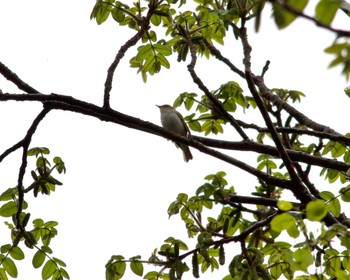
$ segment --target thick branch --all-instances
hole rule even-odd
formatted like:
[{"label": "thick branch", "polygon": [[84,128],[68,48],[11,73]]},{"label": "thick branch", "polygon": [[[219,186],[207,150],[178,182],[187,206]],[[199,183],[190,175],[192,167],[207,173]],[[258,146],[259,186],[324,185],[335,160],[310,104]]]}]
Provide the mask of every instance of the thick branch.
[{"label": "thick branch", "polygon": [[[204,145],[217,148],[233,150],[242,151],[251,151],[271,155],[275,157],[280,157],[277,148],[269,145],[261,144],[250,140],[244,141],[236,141],[238,142],[231,141],[219,140],[201,137],[193,136],[193,139],[204,144]],[[339,161],[318,156],[311,155],[301,151],[297,151],[289,149],[285,149],[292,161],[305,163],[310,165],[314,165],[322,167],[329,168],[345,172],[350,168],[350,164]]]},{"label": "thick branch", "polygon": [[[220,202],[224,204],[238,203],[259,205],[268,206],[272,207],[277,208],[277,204],[278,200],[276,199],[269,198],[263,197],[243,196],[235,195],[229,195],[229,199],[225,199],[221,201]],[[300,210],[301,206],[301,205],[297,203],[291,202],[293,206],[293,210]]]},{"label": "thick branch", "polygon": [[170,131],[168,131],[158,126],[140,119],[132,117],[110,109],[102,108],[86,102],[75,99],[73,97],[54,94],[48,95],[39,94],[35,95],[7,94],[2,94],[0,97],[0,101],[12,100],[21,101],[39,101],[44,103],[46,108],[70,111],[92,116],[101,120],[116,123],[128,127],[163,137],[177,142],[186,144],[195,148],[202,152],[222,160],[239,168],[247,172],[269,184],[288,189],[291,187],[290,181],[273,177],[245,163],[220,152],[209,148],[197,141],[180,136]]}]

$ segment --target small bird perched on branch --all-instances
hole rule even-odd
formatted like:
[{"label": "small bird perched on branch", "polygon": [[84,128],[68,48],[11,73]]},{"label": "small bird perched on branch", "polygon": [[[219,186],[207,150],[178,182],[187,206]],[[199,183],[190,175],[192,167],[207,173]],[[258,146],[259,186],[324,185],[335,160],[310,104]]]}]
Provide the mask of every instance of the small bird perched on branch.
[{"label": "small bird perched on branch", "polygon": [[[161,106],[155,105],[160,108],[161,118],[161,122],[162,126],[166,129],[182,136],[189,137],[190,139],[191,135],[190,131],[181,114],[175,110],[172,106],[168,105],[159,105]],[[193,158],[188,146],[186,144],[178,143],[175,142],[176,147],[180,148],[182,150],[184,159],[187,162]]]}]

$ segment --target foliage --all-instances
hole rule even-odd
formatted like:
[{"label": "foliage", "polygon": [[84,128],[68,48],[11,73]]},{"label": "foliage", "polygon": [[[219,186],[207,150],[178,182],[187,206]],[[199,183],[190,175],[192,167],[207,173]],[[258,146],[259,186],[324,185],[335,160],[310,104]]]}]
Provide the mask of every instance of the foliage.
[{"label": "foliage", "polygon": [[[36,250],[32,262],[34,268],[42,267],[42,279],[69,279],[64,262],[52,256],[50,242],[57,234],[57,222],[33,219],[33,229],[28,229],[30,214],[25,195],[31,191],[35,195],[51,195],[62,183],[54,177],[54,172],[63,173],[67,170],[61,158],[54,157],[51,164],[47,157],[50,152],[47,148],[29,148],[31,138],[40,122],[52,109],[62,109],[77,112],[165,137],[188,145],[239,168],[256,177],[257,182],[250,196],[240,195],[237,190],[248,186],[234,187],[228,183],[225,171],[220,171],[207,175],[193,196],[181,192],[168,208],[169,218],[177,214],[184,223],[189,238],[196,238],[196,245],[191,249],[185,242],[174,237],[167,237],[146,261],[137,256],[127,258],[114,254],[106,264],[106,280],[114,280],[123,278],[128,265],[133,273],[145,279],[180,279],[189,272],[196,278],[209,270],[213,271],[226,264],[228,271],[224,280],[245,279],[348,279],[350,272],[350,222],[343,210],[349,202],[350,138],[310,119],[295,108],[294,103],[301,102],[305,94],[297,90],[267,88],[263,78],[269,67],[268,61],[259,76],[250,69],[251,61],[247,22],[254,21],[255,31],[259,30],[262,12],[272,7],[272,16],[278,28],[284,29],[299,18],[304,18],[335,34],[337,39],[324,52],[335,56],[329,67],[340,66],[346,79],[350,76],[349,31],[336,29],[331,25],[339,12],[350,13],[349,8],[343,0],[319,0],[314,8],[314,17],[304,13],[309,1],[225,0],[220,1],[198,0],[188,3],[184,0],[162,0],[136,1],[132,5],[114,0],[97,0],[90,17],[100,25],[110,18],[120,25],[134,30],[135,35],[122,46],[109,70],[104,93],[104,106],[100,107],[62,95],[42,95],[29,86],[21,83],[12,75],[13,82],[31,95],[0,94],[0,101],[14,100],[42,102],[44,108],[34,121],[23,140],[0,155],[0,162],[9,154],[20,147],[24,150],[19,174],[18,185],[3,192],[1,196],[0,216],[13,219],[6,222],[11,233],[11,243],[1,246],[0,263],[0,278],[17,277],[16,261],[24,259],[23,245]],[[144,81],[171,65],[169,57],[175,56],[178,63],[186,62],[189,74],[201,92],[182,92],[174,102],[174,107],[182,106],[190,113],[185,118],[191,130],[201,135],[188,139],[161,129],[157,126],[110,109],[109,98],[114,71],[127,50],[134,45],[138,46],[130,62],[130,68],[136,68]],[[228,81],[215,89],[208,89],[195,70],[197,59],[203,56],[208,59],[217,59],[240,78]],[[215,47],[227,41],[229,35],[242,43],[244,70],[239,69]],[[213,148],[258,152],[256,167]],[[236,119],[234,114],[238,109],[247,115],[258,110],[265,125],[260,126]],[[238,142],[209,139],[208,135],[224,134],[227,127],[233,127],[243,140]],[[36,168],[30,172],[33,182],[25,187],[23,182],[28,157],[36,157]],[[332,186],[331,190],[320,190],[311,170],[320,170],[320,175]],[[154,265],[157,269],[145,273],[144,264]],[[1,66],[1,73],[11,77],[11,71]],[[236,244],[239,249],[232,257],[231,244]],[[285,194],[294,195],[295,201],[284,200]],[[255,140],[246,134],[248,130],[252,131]],[[350,97],[348,88],[344,92]]]},{"label": "foliage", "polygon": [[29,248],[37,250],[33,257],[32,262],[34,268],[39,268],[44,264],[42,271],[42,279],[69,279],[69,275],[64,268],[66,265],[63,261],[55,257],[50,256],[53,252],[50,246],[51,241],[57,234],[57,228],[58,222],[54,221],[45,222],[39,218],[32,220],[33,227],[30,231],[27,227],[31,217],[30,213],[22,211],[28,208],[27,202],[23,201],[21,207],[22,212],[18,212],[20,201],[20,196],[19,192],[26,193],[33,191],[34,197],[40,193],[48,195],[55,190],[56,186],[63,184],[52,176],[53,172],[63,173],[66,169],[63,161],[58,157],[54,157],[53,162],[54,164],[51,168],[51,164],[46,156],[50,153],[48,148],[39,147],[28,150],[27,155],[36,157],[36,169],[31,171],[33,182],[26,188],[18,189],[18,187],[10,188],[3,192],[0,196],[0,201],[4,203],[0,208],[0,216],[13,219],[5,222],[11,232],[12,244],[5,244],[1,246],[0,262],[1,266],[0,271],[1,279],[8,279],[8,275],[16,279],[18,272],[14,260],[21,260],[25,258],[24,253],[20,246],[24,245]]}]

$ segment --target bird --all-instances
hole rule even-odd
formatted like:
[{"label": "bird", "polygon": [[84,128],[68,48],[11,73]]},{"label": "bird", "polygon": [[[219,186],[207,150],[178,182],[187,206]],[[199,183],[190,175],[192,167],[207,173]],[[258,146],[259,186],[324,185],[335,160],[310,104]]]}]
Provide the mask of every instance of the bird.
[{"label": "bird", "polygon": [[[161,117],[161,123],[163,127],[164,128],[177,134],[183,136],[190,138],[191,138],[191,134],[190,131],[181,114],[175,110],[172,106],[165,104],[167,105],[155,105],[160,109]],[[175,142],[176,147],[180,148],[182,151],[185,162],[187,162],[193,158],[193,157],[187,144],[179,143]]]}]

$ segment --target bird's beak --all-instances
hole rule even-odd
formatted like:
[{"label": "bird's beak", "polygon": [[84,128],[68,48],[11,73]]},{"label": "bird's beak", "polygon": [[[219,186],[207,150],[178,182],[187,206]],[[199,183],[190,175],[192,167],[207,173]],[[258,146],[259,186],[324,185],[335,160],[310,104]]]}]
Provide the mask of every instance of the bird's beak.
[{"label": "bird's beak", "polygon": [[159,105],[154,105],[157,106],[158,108],[162,107]]}]

